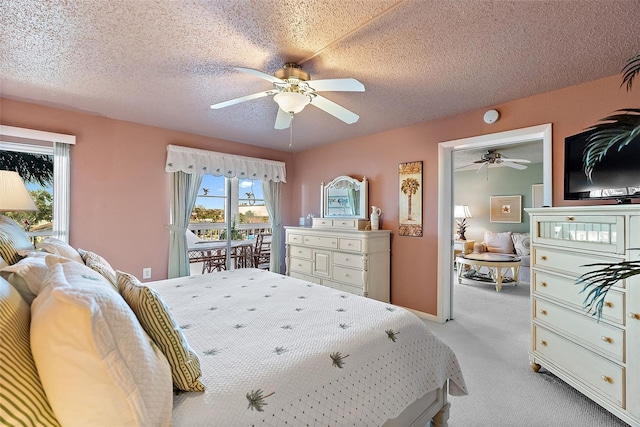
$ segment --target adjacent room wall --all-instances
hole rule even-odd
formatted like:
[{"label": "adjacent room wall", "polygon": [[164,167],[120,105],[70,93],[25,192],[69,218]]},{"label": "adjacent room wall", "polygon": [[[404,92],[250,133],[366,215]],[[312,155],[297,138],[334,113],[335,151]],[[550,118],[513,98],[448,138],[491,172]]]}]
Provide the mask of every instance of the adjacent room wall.
[{"label": "adjacent room wall", "polygon": [[[549,123],[553,123],[553,205],[578,205],[586,202],[564,202],[563,197],[563,175],[564,137],[581,131],[617,109],[628,107],[638,107],[640,98],[638,91],[628,92],[620,86],[621,78],[617,75],[608,78],[469,112],[455,116],[315,148],[294,154],[293,166],[296,173],[291,185],[293,218],[319,212],[319,186],[321,181],[327,181],[338,175],[367,176],[370,181],[369,203],[380,207],[383,211],[382,229],[392,230],[391,294],[393,303],[435,315],[437,310],[437,253],[438,233],[437,202],[438,180],[438,143],[452,140],[522,128]],[[398,164],[406,161],[423,161],[424,174],[423,209],[424,237],[402,237],[397,235],[398,207]],[[483,122],[484,111],[497,108],[502,116],[499,121],[490,125]]]},{"label": "adjacent room wall", "polygon": [[490,222],[490,196],[517,195],[522,196],[522,209],[532,207],[532,185],[542,183],[543,170],[542,163],[528,165],[526,170],[517,170],[507,167],[497,167],[486,169],[477,174],[475,170],[454,172],[454,204],[461,204],[468,205],[473,218],[467,219],[467,230],[465,234],[467,240],[483,241],[484,231],[502,232],[507,231],[522,233],[529,232],[529,218],[523,209],[520,223],[510,223]]},{"label": "adjacent room wall", "polygon": [[[165,279],[167,274],[169,232],[164,228],[169,222],[169,193],[170,175],[164,172],[167,145],[172,144],[247,156],[283,161],[287,163],[287,178],[292,179],[291,153],[221,140],[83,113],[70,111],[0,98],[0,122],[5,125],[76,135],[78,143],[71,148],[71,183],[70,244],[102,255],[117,269],[129,272],[141,278],[143,267],[152,267],[152,280]],[[283,193],[283,206],[290,206],[290,186],[285,186]],[[292,221],[285,216],[284,221]]]}]

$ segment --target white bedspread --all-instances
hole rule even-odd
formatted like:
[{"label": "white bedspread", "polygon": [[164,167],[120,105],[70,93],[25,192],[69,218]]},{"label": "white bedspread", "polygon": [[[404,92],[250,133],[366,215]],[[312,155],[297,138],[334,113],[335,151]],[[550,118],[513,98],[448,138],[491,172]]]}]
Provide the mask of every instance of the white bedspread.
[{"label": "white bedspread", "polygon": [[183,328],[189,342],[201,359],[206,393],[186,392],[175,395],[173,412],[173,426],[344,426],[375,426],[395,417],[420,396],[443,385],[450,378],[449,392],[454,395],[466,394],[466,388],[457,360],[451,349],[431,333],[421,320],[411,313],[401,308],[289,277],[254,269],[242,269],[148,283],[162,295]]}]

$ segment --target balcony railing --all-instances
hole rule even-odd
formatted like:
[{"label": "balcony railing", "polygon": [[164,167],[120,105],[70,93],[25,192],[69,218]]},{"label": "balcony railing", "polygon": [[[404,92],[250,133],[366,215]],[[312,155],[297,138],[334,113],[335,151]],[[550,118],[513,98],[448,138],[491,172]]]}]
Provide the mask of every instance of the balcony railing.
[{"label": "balcony railing", "polygon": [[[195,222],[189,224],[188,229],[195,233],[200,238],[204,240],[220,240],[222,235],[223,237],[226,232],[226,224],[221,222]],[[234,225],[239,235],[237,240],[242,240],[253,239],[256,235],[261,233],[268,234],[272,233],[271,223],[242,223]]]}]

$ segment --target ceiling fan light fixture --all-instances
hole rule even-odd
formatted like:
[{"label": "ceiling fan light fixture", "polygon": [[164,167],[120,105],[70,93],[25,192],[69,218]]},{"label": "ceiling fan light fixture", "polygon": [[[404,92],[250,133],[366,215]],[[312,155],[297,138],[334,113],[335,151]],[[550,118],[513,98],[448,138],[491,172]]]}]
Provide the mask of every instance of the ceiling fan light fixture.
[{"label": "ceiling fan light fixture", "polygon": [[275,95],[274,100],[279,106],[282,110],[288,113],[296,114],[302,111],[306,105],[308,105],[311,101],[310,97],[300,93],[296,92],[283,92]]}]

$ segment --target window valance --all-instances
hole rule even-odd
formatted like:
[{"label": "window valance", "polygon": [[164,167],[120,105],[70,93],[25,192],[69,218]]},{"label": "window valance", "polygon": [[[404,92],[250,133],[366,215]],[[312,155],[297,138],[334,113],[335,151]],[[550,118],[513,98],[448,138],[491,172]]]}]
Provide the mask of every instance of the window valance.
[{"label": "window valance", "polygon": [[165,172],[173,172],[198,173],[229,177],[236,177],[242,179],[256,179],[264,181],[286,182],[285,162],[276,161],[235,155],[173,145],[167,145],[167,160],[165,168]]}]

